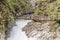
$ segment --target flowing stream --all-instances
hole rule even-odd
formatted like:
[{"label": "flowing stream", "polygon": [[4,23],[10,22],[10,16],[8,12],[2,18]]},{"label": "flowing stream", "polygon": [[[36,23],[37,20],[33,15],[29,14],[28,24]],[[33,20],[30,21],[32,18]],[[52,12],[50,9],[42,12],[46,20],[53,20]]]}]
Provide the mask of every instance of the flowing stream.
[{"label": "flowing stream", "polygon": [[19,19],[17,20],[16,21],[16,26],[13,27],[10,33],[10,37],[7,38],[7,40],[34,40],[36,38],[28,38],[25,34],[25,32],[22,32],[22,28],[26,25],[27,25],[28,22],[31,22],[31,20],[27,20]]}]

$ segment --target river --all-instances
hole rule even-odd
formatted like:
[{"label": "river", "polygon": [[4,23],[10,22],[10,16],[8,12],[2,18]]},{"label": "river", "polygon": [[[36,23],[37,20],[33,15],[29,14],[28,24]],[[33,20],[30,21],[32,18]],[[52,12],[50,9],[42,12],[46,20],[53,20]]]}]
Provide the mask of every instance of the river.
[{"label": "river", "polygon": [[35,40],[35,38],[28,38],[25,34],[25,32],[22,32],[22,28],[26,25],[28,25],[26,24],[32,21],[30,20],[29,20],[20,19],[16,20],[16,26],[13,27],[10,33],[10,36],[6,39],[9,40]]}]

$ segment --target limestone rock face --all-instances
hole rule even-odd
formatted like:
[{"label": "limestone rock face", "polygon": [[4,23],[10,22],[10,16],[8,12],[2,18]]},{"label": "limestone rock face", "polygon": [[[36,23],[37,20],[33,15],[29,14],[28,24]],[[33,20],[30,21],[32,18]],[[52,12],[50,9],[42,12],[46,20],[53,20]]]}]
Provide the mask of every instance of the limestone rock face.
[{"label": "limestone rock face", "polygon": [[29,24],[28,22],[28,26],[27,24],[23,29],[22,27],[22,31],[26,31],[25,32],[28,37],[33,37],[37,39],[38,40],[60,40],[60,34],[59,30],[60,28],[58,28],[57,27],[56,32],[50,32],[50,28],[49,23],[45,23],[41,24],[40,22],[30,22]]},{"label": "limestone rock face", "polygon": [[33,7],[34,7],[38,6],[36,5],[38,0],[29,0]]},{"label": "limestone rock face", "polygon": [[0,40],[5,40],[5,34],[0,32]]}]

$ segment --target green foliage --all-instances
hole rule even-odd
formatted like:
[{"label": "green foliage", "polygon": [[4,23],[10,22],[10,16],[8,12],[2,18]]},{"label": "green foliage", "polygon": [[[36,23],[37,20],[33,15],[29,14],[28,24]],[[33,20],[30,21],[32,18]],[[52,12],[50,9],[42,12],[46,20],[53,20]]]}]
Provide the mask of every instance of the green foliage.
[{"label": "green foliage", "polygon": [[47,6],[49,7],[47,8],[46,12],[51,18],[54,17],[57,13],[56,9],[57,11],[56,6],[54,3],[49,3]]},{"label": "green foliage", "polygon": [[58,3],[60,3],[60,0],[57,0]]},{"label": "green foliage", "polygon": [[[56,1],[52,0],[38,0],[38,7],[36,8],[35,15],[39,16],[37,15],[40,14],[47,14],[49,16],[47,17],[51,17],[49,18],[56,20],[54,19],[58,20],[57,16],[58,18],[57,14],[60,14],[60,0],[54,0]],[[60,24],[59,25],[56,21],[53,25],[52,23],[51,30],[49,31],[53,32],[51,31],[55,31],[55,30]],[[52,3],[52,1],[53,1],[53,2]]]},{"label": "green foliage", "polygon": [[58,7],[60,3],[59,2],[60,0],[55,1],[51,3],[47,0],[38,0],[37,4],[38,2],[38,7],[36,9],[35,14],[39,14],[38,10],[44,12],[44,14],[48,14],[48,16],[52,18],[52,17],[56,16],[57,13],[58,15],[58,10],[57,12],[58,8]]},{"label": "green foliage", "polygon": [[50,29],[50,33],[51,32],[57,31],[56,30],[59,26],[59,25],[56,21],[55,23],[51,25]]},{"label": "green foliage", "polygon": [[6,26],[7,21],[9,23],[11,23],[15,20],[14,19],[13,13],[17,12],[15,11],[17,8],[22,10],[23,9],[25,8],[27,1],[28,0],[0,0],[0,31],[4,31],[5,33],[5,27],[7,27],[8,23]]},{"label": "green foliage", "polygon": [[35,10],[35,14],[33,15],[38,15],[40,12],[40,10],[38,8]]},{"label": "green foliage", "polygon": [[[5,31],[5,27],[7,26],[5,26],[7,22],[5,21],[12,22],[14,20],[13,15],[10,11],[8,7],[1,2],[0,7],[0,31]],[[7,25],[8,25],[8,24],[7,23]]]}]

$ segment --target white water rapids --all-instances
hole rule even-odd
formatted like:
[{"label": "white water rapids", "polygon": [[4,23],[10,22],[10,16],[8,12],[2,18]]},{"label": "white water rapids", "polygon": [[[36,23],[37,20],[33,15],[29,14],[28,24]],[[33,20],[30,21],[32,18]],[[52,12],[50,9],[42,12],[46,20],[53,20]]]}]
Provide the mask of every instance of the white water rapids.
[{"label": "white water rapids", "polygon": [[22,28],[26,25],[27,25],[28,22],[31,22],[31,20],[27,20],[19,19],[20,20],[16,20],[16,25],[18,25],[13,27],[11,32],[10,33],[10,37],[7,38],[7,40],[35,40],[35,38],[28,38],[25,34],[25,32],[22,32]]}]

